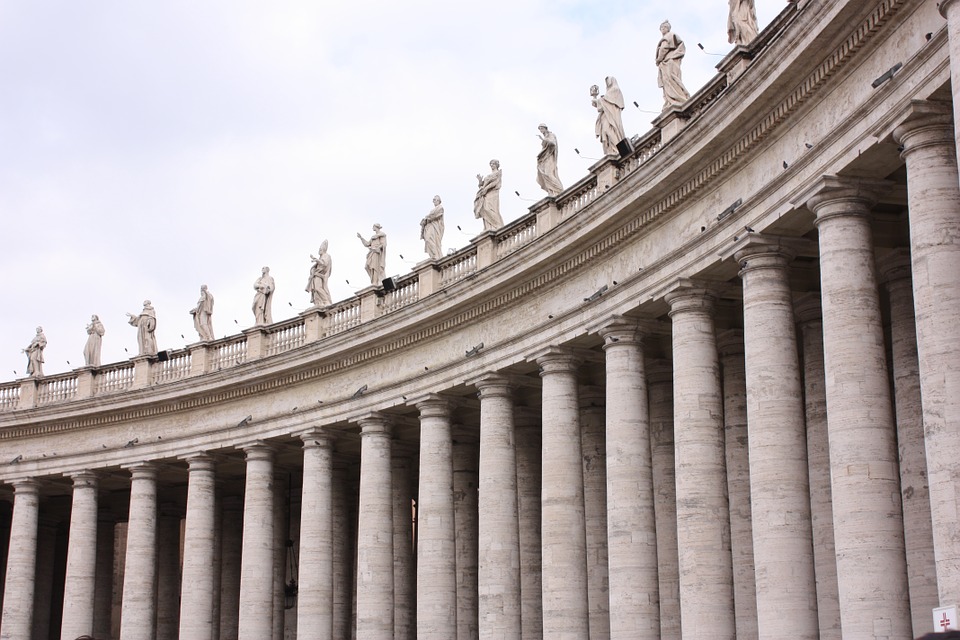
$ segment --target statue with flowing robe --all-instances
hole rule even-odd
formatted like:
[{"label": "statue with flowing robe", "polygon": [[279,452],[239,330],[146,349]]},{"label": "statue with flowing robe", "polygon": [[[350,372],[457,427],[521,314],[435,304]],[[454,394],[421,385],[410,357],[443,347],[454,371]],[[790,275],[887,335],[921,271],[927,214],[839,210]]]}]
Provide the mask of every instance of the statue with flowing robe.
[{"label": "statue with flowing robe", "polygon": [[47,341],[43,332],[42,327],[37,327],[36,333],[27,348],[21,350],[26,354],[28,359],[26,372],[29,377],[43,377],[43,370],[42,366],[44,361],[43,355],[43,351],[47,344]]},{"label": "statue with flowing robe", "polygon": [[374,224],[373,227],[374,234],[369,240],[365,239],[359,232],[357,236],[368,250],[368,252],[365,263],[365,269],[371,280],[371,284],[375,286],[380,286],[385,276],[385,261],[387,241],[386,234],[383,232],[380,224]]},{"label": "statue with flowing robe", "polygon": [[262,275],[254,283],[255,294],[252,308],[255,318],[255,325],[259,326],[262,325],[272,324],[272,310],[271,312],[273,294],[275,289],[275,283],[273,277],[269,275],[270,269],[266,266],[262,268]]},{"label": "statue with flowing robe", "polygon": [[158,350],[155,336],[156,322],[156,314],[154,309],[150,300],[145,300],[143,309],[139,315],[127,313],[129,324],[137,327],[138,331],[137,337],[140,356],[152,356],[156,355]]},{"label": "statue with flowing robe", "polygon": [[444,232],[444,209],[442,205],[440,196],[436,195],[433,199],[434,208],[420,221],[421,230],[420,237],[425,242],[425,250],[431,260],[438,260],[443,257],[442,244],[442,239]]},{"label": "statue with flowing robe", "polygon": [[491,173],[486,176],[477,175],[478,189],[474,202],[474,210],[475,218],[484,220],[484,231],[496,230],[503,226],[503,222],[500,212],[500,204],[499,193],[502,181],[502,174],[499,161],[495,159],[490,161]]},{"label": "statue with flowing robe", "polygon": [[564,190],[558,174],[558,145],[556,135],[549,130],[546,124],[540,124],[538,127],[542,144],[537,159],[537,184],[550,196],[556,196]]},{"label": "statue with flowing robe", "polygon": [[320,246],[317,257],[311,256],[312,264],[309,277],[305,289],[311,296],[311,305],[319,307],[329,306],[332,301],[328,286],[328,282],[332,271],[332,260],[327,251],[328,243],[325,239]]},{"label": "statue with flowing robe", "polygon": [[85,366],[99,367],[101,363],[101,357],[102,337],[105,333],[105,327],[96,315],[92,315],[90,324],[85,328],[88,334],[88,338],[83,351]]},{"label": "statue with flowing robe", "polygon": [[214,340],[214,332],[212,326],[212,316],[214,301],[215,300],[205,284],[200,287],[200,297],[195,308],[189,312],[193,317],[195,330],[197,331],[201,341],[210,341]]},{"label": "statue with flowing robe", "polygon": [[664,97],[664,111],[680,106],[688,100],[690,96],[682,81],[681,70],[681,61],[685,54],[685,45],[681,39],[671,31],[670,21],[664,21],[660,27],[662,36],[658,43],[655,58],[658,69],[658,86],[662,88]]}]

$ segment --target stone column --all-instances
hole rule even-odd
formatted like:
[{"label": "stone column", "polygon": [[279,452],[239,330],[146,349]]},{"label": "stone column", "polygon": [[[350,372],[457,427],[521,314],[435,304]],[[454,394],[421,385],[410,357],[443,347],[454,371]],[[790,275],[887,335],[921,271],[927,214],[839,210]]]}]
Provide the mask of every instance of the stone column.
[{"label": "stone column", "polygon": [[660,630],[656,523],[654,501],[648,395],[642,343],[642,329],[636,320],[615,316],[598,329],[604,343],[606,378],[606,448],[608,555],[609,560],[610,638],[616,640],[657,637]]},{"label": "stone column", "polygon": [[267,444],[260,442],[244,447],[246,458],[246,470],[243,513],[239,603],[238,640],[267,640],[273,637],[274,589],[274,450]]},{"label": "stone column", "polygon": [[903,512],[908,584],[914,636],[921,636],[930,629],[930,616],[932,609],[939,606],[925,446],[914,305],[910,272],[910,258],[908,250],[899,250],[884,260],[883,276],[888,294],[890,313],[891,366],[894,387],[901,493]]},{"label": "stone column", "polygon": [[131,475],[130,503],[127,529],[120,627],[120,640],[155,640],[157,589],[156,583],[157,573],[157,468],[155,464],[145,462],[129,467]]},{"label": "stone column", "polygon": [[24,640],[30,638],[33,624],[33,616],[39,511],[38,483],[32,479],[24,479],[12,482],[14,490],[14,502],[7,558],[2,616],[0,620],[0,640]]},{"label": "stone column", "polygon": [[213,624],[214,598],[220,594],[214,591],[214,572],[219,569],[214,560],[215,550],[216,478],[216,465],[213,457],[205,453],[198,453],[187,458],[189,470],[183,549],[182,585],[180,601],[179,636],[180,640],[211,640],[213,636]]},{"label": "stone column", "polygon": [[757,603],[750,494],[750,460],[748,448],[747,397],[743,337],[742,330],[729,330],[717,337],[721,364],[724,413],[725,456],[730,517],[731,543],[734,589],[735,617],[738,638],[756,638],[758,633],[757,626]]},{"label": "stone column", "polygon": [[803,395],[789,279],[789,264],[796,254],[781,238],[750,235],[735,253],[743,286],[744,340],[747,393],[748,442],[751,485],[751,506],[755,562],[758,636],[761,640],[778,640],[787,636],[801,640],[819,640],[819,624],[815,605],[816,599]]},{"label": "stone column", "polygon": [[313,429],[301,435],[303,443],[303,473],[300,528],[299,585],[297,608],[297,640],[333,640],[333,473],[332,460],[333,436],[322,429]]},{"label": "stone column", "polygon": [[392,640],[394,631],[393,616],[394,601],[393,558],[393,517],[391,479],[391,426],[385,416],[374,413],[360,419],[361,435],[361,464],[357,542],[357,567],[356,626],[357,638],[361,640]]},{"label": "stone column", "polygon": [[434,394],[415,403],[420,412],[420,445],[417,556],[417,640],[456,640],[456,552],[454,518],[452,444],[449,401]]},{"label": "stone column", "polygon": [[287,561],[286,561],[290,528],[290,518],[289,491],[290,479],[289,474],[275,467],[274,471],[273,494],[274,503],[273,512],[274,521],[273,528],[273,579],[272,583],[273,629],[273,640],[283,640],[285,624],[285,593]]},{"label": "stone column", "polygon": [[940,0],[937,4],[939,11],[947,20],[948,42],[949,50],[953,113],[955,120],[960,121],[960,1],[954,0]]},{"label": "stone column", "polygon": [[522,636],[520,576],[520,539],[518,515],[516,457],[512,392],[509,379],[499,374],[487,374],[475,383],[479,391],[480,405],[480,457],[479,461],[478,536],[479,567],[478,572],[479,616],[479,638],[486,640],[520,640]]},{"label": "stone column", "polygon": [[804,374],[804,388],[808,468],[810,486],[811,518],[817,592],[817,606],[821,640],[840,640],[840,614],[833,523],[831,480],[826,405],[822,323],[819,292],[801,296],[795,308],[801,331]]},{"label": "stone column", "polygon": [[[157,573],[157,623],[156,640],[177,640],[179,624],[180,564],[180,536],[181,514],[180,509],[176,503],[160,504],[157,534],[158,538],[157,545],[158,566]],[[210,570],[209,563],[206,570]]]},{"label": "stone column", "polygon": [[[413,499],[416,494],[414,476],[412,453],[394,441],[391,453],[391,470],[393,529],[394,640],[416,640],[417,622],[416,600],[417,590],[417,570],[415,554],[414,535]],[[419,500],[416,511],[419,517]]]},{"label": "stone column", "polygon": [[588,602],[582,466],[578,398],[577,369],[581,361],[566,349],[553,348],[536,358],[542,380],[542,475],[541,492],[542,524],[542,555],[543,633],[545,638],[561,638],[572,640],[587,640],[589,636]]},{"label": "stone column", "polygon": [[735,636],[735,625],[728,503],[724,451],[723,408],[718,357],[713,318],[715,297],[702,287],[684,284],[668,292],[666,302],[671,306],[674,383],[674,435],[675,439],[678,547],[682,552],[679,556],[679,571],[682,633],[685,640],[732,640]]},{"label": "stone column", "polygon": [[454,441],[453,453],[454,467],[454,509],[457,551],[457,594],[458,610],[457,614],[458,640],[475,640],[479,635],[478,571],[479,553],[478,539],[479,533],[478,504],[479,466],[479,448],[476,442]]},{"label": "stone column", "polygon": [[669,361],[651,361],[647,367],[649,410],[652,456],[652,472],[654,487],[654,502],[656,522],[659,597],[660,603],[660,640],[680,640],[679,560],[678,556],[676,502],[672,378],[672,370]]},{"label": "stone column", "polygon": [[[896,129],[894,136],[902,145],[907,168],[912,275],[928,475],[940,604],[960,603],[960,520],[954,495],[960,478],[960,435],[955,420],[960,413],[960,287],[960,236],[956,233],[960,220],[960,190],[956,160],[955,135],[949,108],[938,103],[915,102],[909,107],[906,121]],[[950,35],[951,61],[960,60],[960,2],[941,1],[941,11],[946,10]],[[951,68],[952,75],[957,76],[960,70]],[[955,85],[953,91],[956,96],[960,87]]]},{"label": "stone column", "polygon": [[350,638],[351,630],[355,627],[352,623],[354,571],[356,550],[354,533],[356,512],[352,505],[355,504],[354,483],[350,474],[350,467],[341,461],[335,459],[333,469],[334,476],[332,509],[333,513],[333,636],[335,640]]},{"label": "stone column", "polygon": [[815,185],[806,205],[815,213],[819,236],[823,328],[826,383],[834,523],[842,633],[843,638],[882,636],[905,639],[911,636],[897,455],[869,215],[876,192],[883,184],[826,176]]},{"label": "stone column", "polygon": [[97,560],[98,479],[95,473],[88,471],[72,474],[73,490],[66,569],[64,581],[64,597],[61,636],[64,640],[74,640],[77,636],[93,634]]},{"label": "stone column", "polygon": [[542,575],[541,504],[540,491],[542,472],[540,413],[525,409],[515,408],[516,446],[521,577],[521,615],[523,640],[539,640],[543,637],[542,624]]},{"label": "stone column", "polygon": [[35,586],[33,612],[32,637],[39,638],[49,638],[53,608],[52,603],[54,595],[54,577],[57,561],[57,552],[60,522],[57,516],[51,513],[41,515],[39,522],[37,542],[37,561],[35,571]]},{"label": "stone column", "polygon": [[95,594],[93,628],[91,635],[95,638],[110,638],[112,622],[112,603],[114,566],[115,536],[116,520],[113,514],[102,509],[98,514],[95,580]]},{"label": "stone column", "polygon": [[601,387],[582,385],[580,391],[581,446],[583,455],[585,537],[587,558],[588,600],[589,627],[591,640],[608,640],[610,636],[610,592],[607,529],[607,496],[605,416],[605,389]]},{"label": "stone column", "polygon": [[242,544],[243,510],[242,498],[238,496],[224,496],[223,501],[221,531],[221,546],[220,637],[224,640],[232,640],[238,638],[239,628],[240,576]]}]

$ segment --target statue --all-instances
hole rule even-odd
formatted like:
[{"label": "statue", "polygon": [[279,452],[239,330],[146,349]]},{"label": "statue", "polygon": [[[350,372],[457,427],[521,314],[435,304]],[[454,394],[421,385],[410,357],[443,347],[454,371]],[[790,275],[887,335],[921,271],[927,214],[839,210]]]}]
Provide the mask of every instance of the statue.
[{"label": "statue", "polygon": [[496,230],[504,225],[500,213],[499,193],[502,175],[499,161],[495,159],[490,161],[491,173],[485,177],[479,174],[477,175],[478,183],[478,190],[474,202],[474,210],[475,218],[482,219],[484,224],[484,231]]},{"label": "statue", "polygon": [[664,99],[663,112],[678,106],[689,100],[690,95],[682,83],[681,74],[681,62],[685,52],[685,46],[681,39],[671,31],[670,21],[664,21],[660,27],[662,36],[657,47],[655,60],[658,67],[658,86],[663,89]]},{"label": "statue", "polygon": [[443,257],[442,246],[442,239],[444,231],[444,209],[442,205],[440,196],[436,195],[433,199],[434,208],[420,221],[421,231],[420,238],[424,240],[426,252],[432,260],[438,260]]},{"label": "statue", "polygon": [[200,297],[195,308],[191,309],[189,313],[193,316],[194,326],[201,340],[205,342],[214,340],[215,336],[212,326],[212,315],[214,302],[214,298],[208,290],[207,285],[201,285],[200,290]]},{"label": "statue", "polygon": [[564,190],[558,175],[557,159],[558,155],[558,147],[556,135],[549,130],[545,123],[538,126],[542,143],[542,148],[537,158],[537,183],[546,191],[549,196],[556,196]]},{"label": "statue", "polygon": [[325,239],[320,246],[316,258],[311,254],[312,265],[310,271],[310,275],[305,289],[311,296],[311,305],[319,307],[329,306],[332,302],[328,286],[328,282],[332,269],[332,261],[327,251],[328,243]]},{"label": "statue", "polygon": [[43,356],[43,351],[47,344],[47,341],[43,332],[42,327],[37,326],[35,335],[27,348],[23,349],[22,352],[27,354],[28,361],[26,372],[29,377],[43,377],[42,365],[44,361]]},{"label": "statue", "polygon": [[374,223],[373,228],[374,234],[369,241],[363,238],[361,234],[357,232],[357,236],[368,250],[368,254],[366,258],[365,268],[371,280],[371,284],[375,286],[380,286],[385,277],[386,235],[381,229],[381,225]]},{"label": "statue", "polygon": [[271,324],[273,322],[271,309],[273,294],[275,287],[275,283],[273,277],[269,275],[270,268],[265,266],[262,270],[262,274],[254,283],[255,294],[252,308],[255,318],[255,326]]},{"label": "statue", "polygon": [[595,126],[595,134],[600,140],[605,155],[620,155],[616,145],[626,137],[622,120],[622,112],[624,108],[624,99],[615,77],[609,76],[605,79],[606,93],[600,97],[598,85],[591,86],[590,91],[592,102],[598,113]]},{"label": "statue", "polygon": [[92,315],[90,324],[85,328],[88,334],[88,338],[83,353],[86,366],[97,367],[101,366],[101,355],[102,337],[105,333],[105,329],[97,315]]},{"label": "statue", "polygon": [[757,20],[754,0],[729,0],[729,12],[727,28],[728,32],[728,42],[737,45],[747,45],[755,39],[758,34]]},{"label": "statue", "polygon": [[150,300],[145,300],[143,304],[143,309],[139,315],[127,313],[129,324],[138,327],[138,344],[140,356],[152,356],[157,354],[157,347],[155,335],[156,321],[156,314]]}]

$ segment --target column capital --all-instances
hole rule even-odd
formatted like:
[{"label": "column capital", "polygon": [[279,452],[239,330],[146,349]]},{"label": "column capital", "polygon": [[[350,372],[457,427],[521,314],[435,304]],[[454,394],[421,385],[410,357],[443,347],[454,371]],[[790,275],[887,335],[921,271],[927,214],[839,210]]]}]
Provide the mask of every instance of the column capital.
[{"label": "column capital", "polygon": [[361,427],[361,436],[364,437],[375,435],[390,436],[392,431],[392,421],[385,414],[378,412],[371,412],[355,419],[355,422]]},{"label": "column capital", "polygon": [[[744,237],[739,239],[730,249],[724,252],[725,256],[732,255],[740,267],[739,275],[741,279],[746,271],[763,268],[784,268],[813,243],[800,238],[793,238],[749,232]],[[815,249],[809,252],[816,255]]]},{"label": "column capital", "polygon": [[181,458],[188,463],[188,468],[189,472],[200,471],[207,471],[211,472],[215,471],[216,463],[216,457],[204,451],[185,455]]},{"label": "column capital", "polygon": [[575,373],[579,365],[582,363],[583,359],[573,350],[561,347],[550,347],[530,357],[535,360],[540,367],[540,377],[558,373]]},{"label": "column capital", "polygon": [[903,113],[903,121],[893,130],[893,139],[903,146],[901,157],[905,158],[912,152],[923,147],[948,145],[951,147],[955,144],[952,109],[949,103],[924,100],[912,100],[905,109]]},{"label": "column capital", "polygon": [[717,344],[718,352],[721,357],[725,357],[739,355],[743,355],[745,351],[744,344],[744,333],[742,329],[728,329],[717,334]]},{"label": "column capital", "polygon": [[314,427],[298,435],[302,441],[304,449],[313,448],[318,448],[332,450],[338,436],[329,430],[318,427]]},{"label": "column capital", "polygon": [[14,489],[14,497],[21,495],[39,495],[40,482],[37,478],[30,477],[11,480],[9,483]]},{"label": "column capital", "polygon": [[72,481],[74,488],[83,487],[90,487],[96,489],[98,485],[98,475],[94,472],[90,470],[81,470],[68,474]]},{"label": "column capital", "polygon": [[828,175],[823,175],[792,201],[796,204],[805,204],[810,211],[816,215],[815,224],[819,225],[823,220],[836,216],[867,216],[879,197],[890,188],[892,183],[886,181]]},{"label": "column capital", "polygon": [[512,398],[513,392],[512,378],[506,375],[494,372],[488,372],[483,374],[475,380],[470,381],[478,390],[478,396],[481,400],[496,397],[501,397]]},{"label": "column capital", "polygon": [[911,282],[912,276],[911,259],[909,250],[905,248],[898,248],[877,259],[877,270],[881,283],[889,287],[898,281],[904,281],[909,285]]},{"label": "column capital", "polygon": [[275,453],[275,447],[263,441],[257,441],[239,446],[244,452],[246,461],[249,462],[257,460],[272,461]]},{"label": "column capital", "polygon": [[940,0],[937,4],[939,12],[944,18],[947,18],[947,14],[950,9],[956,6],[960,6],[960,3],[958,3],[953,0]]},{"label": "column capital", "polygon": [[684,312],[699,311],[712,315],[717,301],[717,297],[712,288],[706,284],[684,279],[675,283],[667,289],[663,295],[665,301],[671,307],[668,316],[672,318],[677,314]]},{"label": "column capital", "polygon": [[604,341],[603,349],[614,346],[638,345],[642,344],[643,340],[650,331],[649,323],[641,319],[618,315],[613,315],[601,321],[588,329],[598,334]]},{"label": "column capital", "polygon": [[414,405],[420,412],[420,418],[431,417],[450,418],[453,402],[451,398],[448,398],[436,393],[431,393],[415,398],[407,403]]},{"label": "column capital", "polygon": [[158,474],[159,467],[156,462],[148,461],[141,461],[122,466],[125,470],[129,471],[131,475],[131,479],[151,479],[155,480]]},{"label": "column capital", "polygon": [[802,327],[813,323],[822,323],[822,315],[821,300],[819,292],[808,292],[795,297],[793,306],[795,315]]}]

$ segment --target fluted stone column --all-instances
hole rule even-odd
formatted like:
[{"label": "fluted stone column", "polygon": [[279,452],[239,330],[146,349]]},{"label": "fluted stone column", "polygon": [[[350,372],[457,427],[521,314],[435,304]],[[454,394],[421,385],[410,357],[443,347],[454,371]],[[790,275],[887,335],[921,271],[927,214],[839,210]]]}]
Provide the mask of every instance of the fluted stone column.
[{"label": "fluted stone column", "polygon": [[200,453],[188,457],[188,485],[183,547],[182,585],[180,601],[179,640],[211,640],[213,636],[213,626],[214,598],[220,594],[214,590],[214,572],[219,569],[215,562],[216,467],[214,458],[206,453]]},{"label": "fluted stone column", "polygon": [[681,639],[679,584],[679,567],[677,533],[673,410],[672,369],[668,361],[656,360],[648,363],[647,370],[651,440],[657,544],[658,578],[660,609],[660,640],[677,640]]},{"label": "fluted stone column", "polygon": [[905,250],[899,250],[881,261],[881,273],[888,294],[890,314],[891,369],[893,377],[901,491],[910,606],[912,613],[913,635],[920,636],[929,631],[931,610],[939,606],[927,472],[916,332],[909,252]]},{"label": "fluted stone column", "polygon": [[542,577],[541,496],[540,492],[542,467],[540,416],[532,411],[515,408],[515,426],[518,496],[521,584],[522,640],[539,640],[543,637],[542,616]]},{"label": "fluted stone column", "polygon": [[156,640],[177,640],[179,625],[180,563],[180,539],[181,511],[179,506],[174,503],[160,504],[157,533],[157,621]]},{"label": "fluted stone column", "polygon": [[607,490],[605,428],[605,387],[580,385],[580,398],[581,445],[583,458],[585,539],[586,543],[587,565],[589,626],[591,640],[608,640],[610,636],[610,593],[607,527]]},{"label": "fluted stone column", "polygon": [[606,439],[607,513],[610,605],[610,638],[615,640],[658,637],[660,631],[656,523],[654,500],[649,409],[641,327],[636,321],[622,317],[615,317],[600,327],[599,332],[604,340],[606,379]]},{"label": "fluted stone column", "polygon": [[333,472],[332,459],[333,437],[322,429],[313,429],[301,435],[303,443],[303,476],[301,506],[299,568],[299,587],[297,607],[297,640],[333,640]]},{"label": "fluted stone column", "polygon": [[456,555],[453,488],[453,469],[450,402],[435,393],[415,403],[420,412],[420,445],[417,556],[417,640],[456,640]]},{"label": "fluted stone column", "polygon": [[475,383],[479,391],[480,405],[480,444],[478,518],[478,555],[479,637],[484,640],[520,640],[522,636],[521,607],[520,555],[515,438],[512,392],[509,379],[499,374],[487,374]]},{"label": "fluted stone column", "polygon": [[738,638],[756,638],[758,633],[757,626],[757,604],[750,494],[750,462],[748,446],[747,399],[743,336],[742,330],[729,330],[718,336],[718,346],[721,364],[724,411],[725,453],[730,520],[736,630]]},{"label": "fluted stone column", "polygon": [[267,444],[260,442],[244,447],[246,456],[246,471],[244,495],[240,579],[238,640],[267,640],[273,637],[274,591],[274,450]]},{"label": "fluted stone column", "polygon": [[581,360],[565,349],[553,348],[536,358],[542,380],[542,480],[541,489],[542,511],[542,555],[543,633],[545,638],[562,638],[566,640],[589,640],[589,628],[582,464],[579,417],[577,371]]},{"label": "fluted stone column", "polygon": [[667,293],[666,301],[671,307],[674,380],[674,429],[676,462],[677,520],[682,635],[685,640],[732,640],[735,635],[735,625],[728,503],[724,451],[723,408],[718,357],[713,318],[715,299],[704,287],[682,285]]},{"label": "fluted stone column", "polygon": [[2,616],[0,620],[0,640],[25,640],[31,637],[33,617],[39,512],[38,483],[33,479],[24,479],[12,482],[14,490],[14,504],[10,530],[10,539],[7,558]]},{"label": "fluted stone column", "polygon": [[802,344],[808,471],[810,485],[811,519],[817,591],[817,607],[821,640],[840,640],[840,615],[833,522],[831,481],[826,404],[822,324],[819,292],[802,295],[794,307],[802,334]]},{"label": "fluted stone column", "polygon": [[120,627],[120,640],[155,640],[157,587],[156,582],[157,572],[157,466],[151,463],[142,463],[130,467],[131,481],[129,514],[127,526],[126,549]]},{"label": "fluted stone column", "polygon": [[[960,603],[960,516],[956,507],[955,491],[960,478],[960,432],[957,428],[956,416],[960,415],[960,305],[960,237],[957,233],[960,217],[960,182],[956,160],[955,130],[947,107],[938,103],[915,102],[909,107],[907,117],[894,134],[902,145],[907,168],[911,262],[921,389],[935,552],[940,604]],[[950,37],[951,61],[960,59],[955,55],[960,50],[958,2],[941,2],[941,12],[946,7]],[[960,72],[950,69],[954,77]]]},{"label": "fluted stone column", "polygon": [[220,639],[231,640],[237,638],[239,631],[240,576],[242,547],[243,505],[241,496],[223,496],[221,534],[220,599]]},{"label": "fluted stone column", "polygon": [[897,455],[869,215],[879,184],[825,175],[813,188],[806,204],[815,214],[819,234],[823,329],[830,456],[832,477],[834,525],[842,631],[843,638],[871,638],[875,635],[906,639],[911,636]]},{"label": "fluted stone column", "polygon": [[111,634],[112,618],[112,604],[116,519],[113,514],[102,508],[98,514],[95,583],[95,592],[93,626],[91,634],[94,638],[109,638]]},{"label": "fluted stone column", "polygon": [[394,640],[415,640],[417,631],[417,612],[416,608],[417,582],[416,550],[414,544],[414,525],[412,509],[412,502],[416,494],[415,464],[412,453],[394,442],[391,452],[391,477],[393,508],[393,554]]},{"label": "fluted stone column", "polygon": [[393,640],[393,516],[391,482],[391,427],[386,417],[379,414],[370,414],[360,419],[361,435],[361,464],[357,542],[357,567],[356,628],[358,640]]},{"label": "fluted stone column", "polygon": [[77,636],[93,634],[97,562],[98,479],[95,473],[88,471],[72,474],[73,490],[66,569],[64,582],[63,615],[61,625],[61,639],[74,640]]},{"label": "fluted stone column", "polygon": [[479,636],[479,578],[479,519],[478,515],[479,459],[479,445],[475,442],[456,440],[453,449],[454,471],[454,507],[457,553],[457,640],[476,640]]}]

